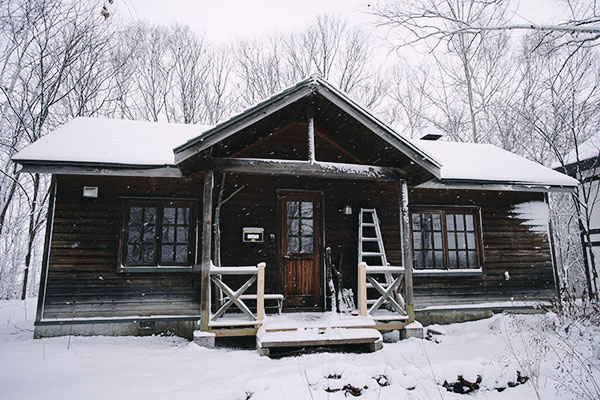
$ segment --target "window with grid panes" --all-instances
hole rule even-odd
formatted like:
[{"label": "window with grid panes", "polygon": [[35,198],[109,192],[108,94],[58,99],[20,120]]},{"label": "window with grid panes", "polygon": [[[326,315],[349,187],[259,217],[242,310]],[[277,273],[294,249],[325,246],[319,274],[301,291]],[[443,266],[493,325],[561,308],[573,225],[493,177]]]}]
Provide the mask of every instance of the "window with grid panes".
[{"label": "window with grid panes", "polygon": [[194,210],[192,202],[174,201],[137,201],[125,201],[125,222],[123,232],[122,265],[126,267],[190,267],[193,263],[193,245],[194,227],[192,223]]},{"label": "window with grid panes", "polygon": [[411,228],[414,257],[414,269],[419,270],[436,270],[475,269],[480,268],[480,248],[478,214],[477,210],[449,209],[441,210],[411,210]]},{"label": "window with grid panes", "polygon": [[287,254],[312,254],[314,245],[313,222],[313,202],[299,201],[286,201],[287,213]]}]

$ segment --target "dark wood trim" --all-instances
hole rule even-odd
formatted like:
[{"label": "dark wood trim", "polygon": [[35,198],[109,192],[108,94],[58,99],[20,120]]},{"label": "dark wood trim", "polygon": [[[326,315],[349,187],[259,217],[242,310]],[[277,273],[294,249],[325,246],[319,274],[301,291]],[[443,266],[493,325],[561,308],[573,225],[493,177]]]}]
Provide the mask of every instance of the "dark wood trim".
[{"label": "dark wood trim", "polygon": [[[121,224],[119,244],[119,260],[118,271],[127,273],[134,272],[174,272],[191,271],[196,257],[196,237],[196,223],[197,217],[196,208],[197,200],[185,200],[173,198],[155,197],[133,197],[121,196]],[[156,207],[154,249],[154,261],[147,263],[127,263],[125,255],[127,250],[126,246],[129,227],[129,214],[131,207],[137,205],[148,207]],[[162,265],[163,224],[164,208],[169,206],[189,208],[188,243],[188,254],[187,261],[179,263],[171,262],[166,265]]]},{"label": "dark wood trim", "polygon": [[468,181],[464,180],[457,180],[447,179],[441,180],[437,179],[433,179],[415,186],[419,189],[446,189],[488,191],[505,191],[528,192],[538,192],[542,193],[549,192],[556,192],[571,193],[576,189],[576,185],[571,186],[565,185],[546,185],[539,183],[504,181],[498,181],[472,180]]},{"label": "dark wood trim", "polygon": [[231,158],[238,158],[242,154],[259,146],[270,139],[277,136],[281,134],[285,134],[289,130],[293,128],[306,125],[301,122],[294,121],[277,130],[274,131],[259,139],[238,151],[226,157]]},{"label": "dark wood trim", "polygon": [[98,163],[93,163],[66,165],[58,165],[51,162],[44,163],[44,162],[29,163],[24,161],[20,161],[14,160],[23,167],[19,171],[19,173],[42,173],[68,175],[92,175],[96,176],[100,175],[136,177],[172,177],[179,178],[184,176],[178,166],[167,166],[163,165],[157,166],[150,165],[146,166],[137,166],[133,165],[115,166]]},{"label": "dark wood trim", "polygon": [[372,115],[358,106],[352,100],[339,97],[339,95],[332,90],[319,85],[317,89],[319,93],[349,115],[361,122],[369,129],[401,152],[405,154],[412,160],[437,178],[441,178],[441,167],[439,163],[407,140],[398,136],[398,135]]},{"label": "dark wood trim", "polygon": [[400,228],[402,247],[402,254],[404,271],[404,282],[406,310],[409,317],[409,322],[414,321],[414,300],[413,277],[413,271],[414,255],[412,243],[412,232],[411,215],[408,206],[409,201],[408,196],[408,189],[406,181],[399,182],[398,192],[400,215]]},{"label": "dark wood trim", "polygon": [[[560,276],[558,270],[558,266],[556,260],[555,245],[554,240],[553,229],[552,218],[548,217],[548,236],[550,247],[550,252],[551,256],[552,266],[554,277],[555,291],[555,295],[558,300],[560,305],[561,300],[560,289]],[[550,202],[549,198],[548,193],[544,193],[544,200],[548,207],[548,210],[550,210]]]},{"label": "dark wood trim", "polygon": [[318,130],[315,130],[315,135],[317,136],[322,140],[326,142],[330,145],[336,149],[341,153],[354,160],[357,164],[362,165],[364,165],[364,162],[351,153],[334,141],[322,133]]},{"label": "dark wood trim", "polygon": [[[410,238],[413,261],[415,258],[415,251],[411,244],[414,243],[414,236],[412,220],[413,211],[420,213],[439,214],[441,220],[442,246],[443,255],[444,259],[445,269],[438,269],[440,268],[430,269],[425,268],[415,270],[415,274],[419,271],[440,271],[440,273],[453,270],[450,266],[449,255],[450,251],[447,238],[448,232],[446,221],[446,214],[449,213],[453,214],[472,215],[475,235],[477,263],[477,268],[468,267],[474,270],[481,269],[483,265],[483,244],[481,222],[481,211],[479,206],[469,206],[455,205],[451,206],[423,205],[411,206],[409,210],[409,218]],[[466,268],[457,268],[460,269],[468,269]]]},{"label": "dark wood trim", "polygon": [[36,314],[35,323],[39,322],[43,317],[44,306],[47,284],[47,279],[49,267],[50,254],[52,246],[52,236],[54,220],[54,213],[57,189],[57,180],[55,175],[51,176],[50,193],[48,199],[48,208],[47,212],[46,225],[43,256],[42,261],[42,268],[40,280],[40,284],[38,294],[37,310]]},{"label": "dark wood trim", "polygon": [[265,118],[288,105],[305,97],[315,91],[314,87],[309,86],[298,89],[296,92],[271,101],[268,100],[220,124],[185,144],[174,149],[175,155],[175,162],[178,164],[185,160],[215,144],[227,137]]},{"label": "dark wood trim", "polygon": [[600,228],[594,228],[590,229],[588,233],[589,235],[600,234]]},{"label": "dark wood trim", "polygon": [[[205,172],[204,176],[203,199],[203,207],[201,257],[201,265],[199,266],[201,270],[201,329],[206,332],[209,328],[210,304],[210,269],[212,265],[211,253],[212,225],[213,196],[214,180],[214,172],[211,170]],[[198,266],[193,269],[197,270]]]},{"label": "dark wood trim", "polygon": [[125,317],[103,318],[102,319],[90,317],[89,319],[79,319],[75,320],[71,319],[64,319],[60,318],[35,321],[34,326],[76,325],[93,324],[128,323],[135,323],[141,321],[159,321],[163,322],[172,321],[196,321],[202,316],[198,315],[192,315],[186,316],[177,317],[179,316],[164,317],[142,316],[131,318]]},{"label": "dark wood trim", "polygon": [[314,105],[310,100],[307,104],[307,125],[308,147],[308,161],[312,164],[316,161],[315,147],[315,135],[314,120],[313,111]]},{"label": "dark wood trim", "polygon": [[169,197],[147,196],[149,197],[143,196],[130,196],[124,195],[118,197],[125,200],[129,200],[156,201],[161,201],[184,202],[191,202],[200,203],[200,198],[190,197],[185,198],[179,197]]},{"label": "dark wood trim", "polygon": [[298,161],[238,158],[234,159],[230,158],[213,158],[206,161],[201,169],[208,170],[213,170],[224,173],[267,175],[302,176],[341,179],[360,179],[397,180],[402,178],[406,175],[405,171],[397,168],[338,163]]},{"label": "dark wood trim", "polygon": [[[285,210],[282,206],[283,200],[291,196],[296,201],[303,201],[308,200],[313,201],[317,201],[315,210],[313,210],[313,230],[319,234],[318,242],[313,249],[313,255],[317,270],[314,278],[315,288],[319,296],[318,311],[324,310],[325,302],[324,261],[323,254],[325,247],[325,206],[324,195],[322,191],[315,191],[284,189],[277,189],[278,235],[278,262],[280,266],[279,271],[281,293],[283,293],[283,281],[284,277],[283,272],[285,262],[283,258],[285,245],[283,231],[286,229]],[[300,307],[294,307],[293,310],[298,311],[313,311],[318,310],[313,307],[304,308]]]}]

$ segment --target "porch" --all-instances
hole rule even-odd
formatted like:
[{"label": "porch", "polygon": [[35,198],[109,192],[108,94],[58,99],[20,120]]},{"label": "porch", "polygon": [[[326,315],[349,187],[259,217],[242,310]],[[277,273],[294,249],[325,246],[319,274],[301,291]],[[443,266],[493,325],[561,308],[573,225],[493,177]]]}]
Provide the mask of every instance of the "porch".
[{"label": "porch", "polygon": [[[334,284],[332,276],[337,272],[331,262],[331,250],[327,248],[325,254],[326,273],[329,283],[325,296],[325,308],[331,311],[281,313],[280,304],[275,312],[267,315],[265,311],[265,300],[278,301],[283,300],[281,295],[265,294],[265,262],[254,266],[220,267],[211,264],[208,276],[210,280],[208,287],[211,292],[208,305],[208,318],[200,321],[201,329],[198,336],[203,345],[213,346],[214,342],[205,342],[205,337],[223,337],[256,336],[256,345],[261,355],[269,355],[273,349],[346,346],[361,347],[368,351],[377,351],[383,346],[382,331],[403,330],[414,320],[413,309],[403,299],[409,298],[405,284],[406,270],[402,267],[370,267],[363,263],[357,267],[358,287],[357,307],[340,312],[338,305],[343,302],[342,288]],[[214,298],[220,299],[212,304]]]}]

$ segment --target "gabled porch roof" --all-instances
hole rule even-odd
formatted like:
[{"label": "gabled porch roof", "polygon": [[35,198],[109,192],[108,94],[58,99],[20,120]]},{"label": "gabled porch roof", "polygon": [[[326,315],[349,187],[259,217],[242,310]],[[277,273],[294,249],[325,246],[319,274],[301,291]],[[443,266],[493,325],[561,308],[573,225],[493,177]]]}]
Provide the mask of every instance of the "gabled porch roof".
[{"label": "gabled porch roof", "polygon": [[411,161],[422,167],[434,176],[440,178],[441,163],[425,152],[415,143],[399,135],[395,131],[321,77],[314,75],[261,102],[254,106],[206,131],[174,149],[176,163],[180,164],[188,159],[263,119],[302,99],[316,94],[320,95],[346,113],[379,137],[408,157]]}]

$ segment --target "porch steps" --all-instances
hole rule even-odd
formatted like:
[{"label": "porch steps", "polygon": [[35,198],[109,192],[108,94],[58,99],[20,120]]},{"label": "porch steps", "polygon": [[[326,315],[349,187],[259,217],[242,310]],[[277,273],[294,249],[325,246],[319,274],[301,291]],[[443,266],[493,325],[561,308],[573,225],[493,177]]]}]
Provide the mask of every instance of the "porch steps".
[{"label": "porch steps", "polygon": [[376,328],[376,322],[372,317],[347,316],[331,313],[302,313],[270,317],[266,318],[256,335],[257,349],[261,355],[269,355],[274,349],[287,350],[294,348],[307,348],[337,346],[343,345],[367,347],[369,351],[379,350],[382,346],[382,336]]}]

